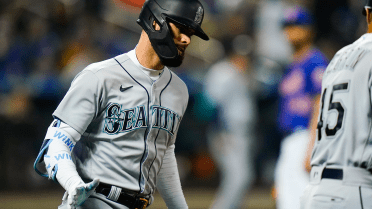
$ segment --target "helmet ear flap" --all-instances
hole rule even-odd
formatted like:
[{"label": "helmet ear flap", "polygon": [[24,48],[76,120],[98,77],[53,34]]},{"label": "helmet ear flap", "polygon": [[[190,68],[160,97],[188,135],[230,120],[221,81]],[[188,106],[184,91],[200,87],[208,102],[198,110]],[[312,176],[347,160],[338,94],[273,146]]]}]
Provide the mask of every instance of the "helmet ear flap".
[{"label": "helmet ear flap", "polygon": [[[162,30],[162,25],[160,24],[155,16],[148,7],[144,7],[143,10],[145,10],[141,12],[139,19],[137,19],[137,23],[145,30],[149,30],[152,32],[158,32]],[[159,25],[160,29],[156,30],[154,22],[155,23]]]},{"label": "helmet ear flap", "polygon": [[[156,16],[151,11],[148,6],[144,6],[139,18],[137,22],[144,30],[147,34],[150,40],[152,46],[155,51],[164,65],[172,67],[177,67],[183,62],[178,53],[178,50],[174,42],[168,23],[164,20],[163,24],[161,24]],[[156,30],[154,22],[160,27],[159,30]]]},{"label": "helmet ear flap", "polygon": [[[174,21],[183,25],[192,26],[200,31],[201,36],[204,40],[208,40],[208,38],[200,28],[200,24],[202,20],[203,11],[202,6],[198,0],[146,0],[143,6],[138,19],[137,22],[147,34],[153,48],[159,57],[163,65],[170,67],[177,67],[182,63],[183,57],[180,53],[174,41],[171,25],[169,24],[170,20]],[[196,16],[201,19],[195,19]]]}]

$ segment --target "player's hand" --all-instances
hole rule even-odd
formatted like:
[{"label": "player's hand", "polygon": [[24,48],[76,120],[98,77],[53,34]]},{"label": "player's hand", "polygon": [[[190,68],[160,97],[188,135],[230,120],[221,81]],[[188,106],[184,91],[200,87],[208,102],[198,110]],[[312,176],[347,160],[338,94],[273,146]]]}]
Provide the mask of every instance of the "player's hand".
[{"label": "player's hand", "polygon": [[67,204],[67,208],[70,209],[75,209],[79,206],[83,204],[89,196],[93,193],[95,189],[98,185],[99,183],[99,179],[95,178],[92,182],[85,184],[86,183],[81,183],[77,185],[68,191]]}]

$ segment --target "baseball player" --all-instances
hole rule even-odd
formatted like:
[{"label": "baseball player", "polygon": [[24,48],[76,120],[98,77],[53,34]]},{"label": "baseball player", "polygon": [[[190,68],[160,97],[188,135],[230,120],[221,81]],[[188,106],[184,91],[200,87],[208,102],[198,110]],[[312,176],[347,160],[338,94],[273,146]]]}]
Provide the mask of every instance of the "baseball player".
[{"label": "baseball player", "polygon": [[371,11],[372,5],[372,0],[368,0],[363,12],[368,24],[368,32],[356,41],[338,51],[325,71],[322,82],[322,93],[316,137],[311,159],[310,183],[306,188],[301,199],[301,209],[330,208],[346,208],[361,209],[372,208],[372,177],[371,172],[372,164],[371,129],[372,119],[372,66],[371,62],[372,58],[372,15]]},{"label": "baseball player", "polygon": [[286,68],[279,87],[280,97],[280,106],[278,121],[284,136],[286,136],[281,143],[280,154],[277,162],[275,174],[275,186],[277,190],[277,195],[276,204],[278,209],[298,209],[300,206],[300,197],[308,182],[308,174],[304,168],[304,163],[306,150],[311,134],[315,128],[312,124],[313,118],[317,118],[316,108],[319,104],[319,100],[321,91],[321,79],[328,62],[322,52],[313,46],[312,39],[312,31],[313,19],[311,13],[303,7],[297,6],[293,6],[285,11],[284,26],[284,32],[288,40],[293,47],[293,62]]},{"label": "baseball player", "polygon": [[[227,47],[227,57],[214,65],[210,69],[206,75],[204,82],[204,87],[205,97],[211,106],[217,109],[217,120],[210,125],[207,136],[208,142],[208,147],[219,168],[221,175],[221,181],[210,209],[225,209],[242,208],[245,198],[246,193],[250,190],[254,177],[253,160],[254,128],[254,124],[256,120],[256,109],[255,98],[252,86],[252,77],[253,73],[248,52],[239,52],[236,46]],[[238,40],[245,35],[241,35],[231,39],[232,45],[245,45]]]},{"label": "baseball player", "polygon": [[110,208],[123,209],[146,208],[151,202],[156,187],[169,208],[188,208],[181,188],[174,151],[177,132],[188,102],[188,93],[186,85],[168,67],[178,67],[182,62],[185,51],[191,40],[191,36],[195,35],[205,40],[209,39],[201,28],[205,9],[198,0],[147,0],[143,6],[137,22],[143,29],[139,42],[134,50],[107,60],[89,65],[75,77],[67,93],[53,114],[54,120],[48,129],[47,133],[34,167],[39,174],[58,182],[66,191],[59,208],[103,209]]}]

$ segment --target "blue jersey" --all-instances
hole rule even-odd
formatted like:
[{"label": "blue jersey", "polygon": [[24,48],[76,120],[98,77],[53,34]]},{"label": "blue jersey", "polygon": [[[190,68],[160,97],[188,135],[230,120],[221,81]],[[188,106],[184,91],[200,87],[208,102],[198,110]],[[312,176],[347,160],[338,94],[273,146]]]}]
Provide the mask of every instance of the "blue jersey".
[{"label": "blue jersey", "polygon": [[290,64],[286,69],[281,82],[279,85],[280,100],[278,121],[281,129],[285,134],[289,134],[299,129],[305,129],[308,127],[313,111],[312,102],[313,98],[321,93],[321,84],[323,73],[327,66],[328,62],[324,54],[317,49],[311,49],[303,60],[296,61]]}]

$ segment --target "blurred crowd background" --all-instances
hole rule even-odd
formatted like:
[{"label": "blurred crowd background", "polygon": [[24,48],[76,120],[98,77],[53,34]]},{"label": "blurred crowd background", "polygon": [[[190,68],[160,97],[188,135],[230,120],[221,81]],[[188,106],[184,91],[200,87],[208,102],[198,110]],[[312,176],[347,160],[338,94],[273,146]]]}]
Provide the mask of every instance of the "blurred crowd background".
[{"label": "blurred crowd background", "polygon": [[[0,0],[0,190],[5,190],[53,188],[57,186],[37,175],[33,168],[33,164],[52,118],[52,113],[67,91],[74,76],[92,62],[100,61],[127,52],[135,47],[141,31],[140,26],[136,23],[143,1],[122,0]],[[209,103],[203,90],[206,75],[214,64],[224,59],[232,52],[244,56],[244,69],[248,73],[247,80],[251,102],[256,108],[250,125],[253,151],[250,157],[254,164],[252,168],[254,187],[265,187],[269,188],[273,186],[275,165],[279,154],[280,143],[283,137],[277,123],[278,101],[279,96],[278,87],[285,66],[290,63],[292,50],[283,33],[282,26],[283,12],[286,7],[295,4],[304,6],[314,14],[315,20],[314,30],[315,44],[329,59],[342,47],[352,42],[366,32],[366,26],[361,13],[364,4],[361,0],[202,0],[206,12],[202,27],[211,38],[208,42],[193,38],[183,65],[172,70],[181,77],[188,86],[190,97],[187,111],[182,121],[176,144],[176,153],[183,187],[206,187],[215,188],[219,185],[220,171],[208,147],[208,129],[216,120],[215,107]]]}]

